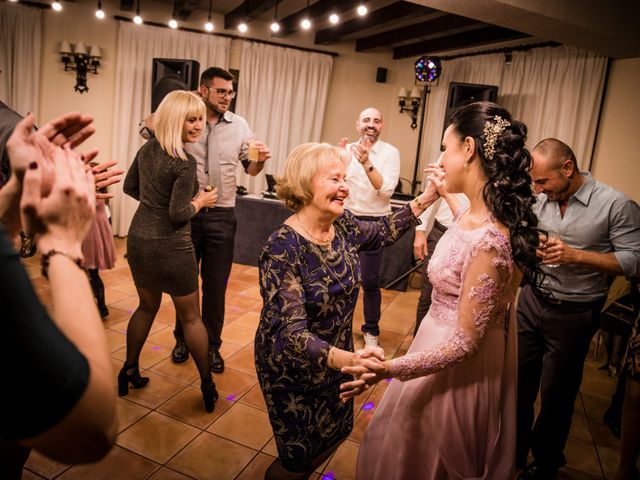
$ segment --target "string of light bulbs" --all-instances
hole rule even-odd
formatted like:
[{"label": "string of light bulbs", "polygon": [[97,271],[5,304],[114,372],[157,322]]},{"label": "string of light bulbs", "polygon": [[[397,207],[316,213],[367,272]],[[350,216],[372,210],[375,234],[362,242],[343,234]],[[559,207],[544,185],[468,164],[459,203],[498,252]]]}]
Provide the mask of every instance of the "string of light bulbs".
[{"label": "string of light bulbs", "polygon": [[[309,30],[312,26],[310,11],[310,0],[306,1],[305,15],[300,22],[300,26],[304,31]],[[203,27],[206,32],[213,32],[215,28],[213,21],[213,0],[209,0],[209,4],[207,20]],[[279,0],[274,0],[274,18],[269,28],[273,33],[277,33],[281,27],[278,21],[278,8]],[[248,32],[248,26],[245,19],[248,16],[246,10],[248,2],[244,2],[245,10],[244,14],[241,18],[237,28],[239,32],[244,33]],[[171,19],[169,20],[168,25],[171,29],[178,29],[178,23],[176,19],[177,9],[177,0],[173,0],[173,7]],[[144,23],[141,15],[141,0],[137,0],[136,7],[136,13],[132,20],[137,25],[141,25]],[[333,26],[340,22],[340,16],[338,10],[335,8],[329,13],[328,20]],[[100,20],[104,19],[106,16],[103,6],[102,0],[98,0],[95,15]],[[364,16],[368,14],[368,9],[364,1],[357,6],[356,11],[359,16]],[[54,11],[59,12],[63,10],[62,0],[52,0],[51,7]],[[17,2],[20,0],[9,0],[13,2]]]}]

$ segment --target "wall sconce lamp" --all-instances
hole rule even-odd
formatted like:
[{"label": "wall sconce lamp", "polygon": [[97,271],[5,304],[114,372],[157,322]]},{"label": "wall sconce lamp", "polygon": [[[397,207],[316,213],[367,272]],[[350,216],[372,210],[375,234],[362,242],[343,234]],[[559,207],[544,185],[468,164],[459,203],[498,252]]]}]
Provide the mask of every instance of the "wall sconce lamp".
[{"label": "wall sconce lamp", "polygon": [[415,85],[407,96],[407,88],[401,87],[398,93],[398,104],[400,108],[400,113],[404,112],[408,112],[412,119],[411,128],[415,130],[417,127],[417,117],[421,102],[421,92]]},{"label": "wall sconce lamp", "polygon": [[60,47],[61,62],[64,64],[65,71],[76,71],[76,83],[73,89],[81,94],[88,91],[87,83],[87,72],[97,74],[100,64],[101,54],[100,47],[93,45],[87,54],[87,48],[83,42],[78,42],[74,45],[70,45],[67,41],[62,41]]}]

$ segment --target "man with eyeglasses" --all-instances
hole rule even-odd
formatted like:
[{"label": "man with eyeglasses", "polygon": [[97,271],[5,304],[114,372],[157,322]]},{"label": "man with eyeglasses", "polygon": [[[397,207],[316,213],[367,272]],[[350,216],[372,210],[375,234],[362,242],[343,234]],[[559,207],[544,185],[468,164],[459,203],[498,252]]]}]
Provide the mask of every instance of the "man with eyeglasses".
[{"label": "man with eyeglasses", "polygon": [[[270,150],[264,143],[253,140],[254,136],[246,120],[228,110],[232,100],[237,95],[233,88],[233,74],[219,67],[210,67],[202,73],[198,90],[207,108],[207,120],[205,128],[196,143],[187,143],[184,149],[196,159],[198,181],[200,190],[215,188],[218,192],[218,200],[215,208],[203,208],[192,220],[192,239],[200,266],[202,281],[202,317],[208,333],[211,370],[215,373],[223,373],[224,361],[220,354],[221,334],[224,321],[226,288],[231,269],[234,251],[234,238],[236,230],[236,220],[234,212],[236,192],[236,170],[240,162],[248,174],[255,176],[263,169],[265,161],[271,158]],[[181,363],[188,359],[189,353],[185,343],[181,324],[176,321],[174,332],[176,344],[172,352],[172,362]],[[249,161],[248,156],[248,140],[258,151],[257,161]],[[141,125],[152,128],[152,118],[148,118]]]}]

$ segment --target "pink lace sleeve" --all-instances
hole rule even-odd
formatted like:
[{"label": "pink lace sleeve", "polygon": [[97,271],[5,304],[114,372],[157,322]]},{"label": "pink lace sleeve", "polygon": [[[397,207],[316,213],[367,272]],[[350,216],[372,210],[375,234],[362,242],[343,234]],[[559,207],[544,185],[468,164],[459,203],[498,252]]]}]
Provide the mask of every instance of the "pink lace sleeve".
[{"label": "pink lace sleeve", "polygon": [[392,376],[404,381],[431,374],[450,366],[457,364],[474,355],[492,323],[500,324],[504,319],[502,314],[506,311],[506,302],[500,300],[511,298],[507,291],[512,272],[512,264],[510,260],[510,252],[505,252],[504,247],[486,243],[475,248],[463,271],[463,280],[458,305],[458,323],[452,336],[446,341],[428,350],[416,352],[391,360],[388,365]]}]

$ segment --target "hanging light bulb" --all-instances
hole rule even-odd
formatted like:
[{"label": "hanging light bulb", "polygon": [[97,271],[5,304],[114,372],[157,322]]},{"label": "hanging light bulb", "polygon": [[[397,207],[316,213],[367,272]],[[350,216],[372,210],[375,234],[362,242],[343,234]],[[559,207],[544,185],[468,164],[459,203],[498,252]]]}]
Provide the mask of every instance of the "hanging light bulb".
[{"label": "hanging light bulb", "polygon": [[209,0],[209,5],[208,18],[204,28],[207,32],[211,32],[214,30],[214,26],[212,22],[212,0]]},{"label": "hanging light bulb", "polygon": [[242,22],[238,25],[238,30],[242,33],[246,33],[248,29],[247,25],[244,21],[240,21]]},{"label": "hanging light bulb", "polygon": [[271,31],[275,33],[279,31],[280,30],[280,26],[277,20],[277,18],[278,0],[275,0],[274,19],[271,25],[270,26]]},{"label": "hanging light bulb", "polygon": [[176,14],[177,4],[177,0],[174,0],[174,5],[171,19],[168,23],[169,27],[173,29],[177,29],[178,25],[177,21],[175,20]]},{"label": "hanging light bulb", "polygon": [[306,17],[302,19],[300,24],[303,29],[308,31],[311,27],[311,22],[309,18],[309,0],[307,0],[306,13]]},{"label": "hanging light bulb", "polygon": [[330,24],[331,23],[335,25],[340,21],[340,18],[338,14],[334,12],[329,17]]},{"label": "hanging light bulb", "polygon": [[137,0],[137,3],[136,14],[133,19],[133,22],[137,25],[141,25],[143,22],[142,18],[140,14],[140,0]]},{"label": "hanging light bulb", "polygon": [[63,7],[62,6],[61,2],[56,0],[57,1],[52,2],[51,6],[53,10],[58,12],[62,10]]},{"label": "hanging light bulb", "polygon": [[368,8],[363,4],[358,5],[357,11],[358,15],[363,16],[365,16],[368,12]]},{"label": "hanging light bulb", "polygon": [[105,17],[105,13],[102,7],[102,1],[100,0],[98,0],[98,5],[95,15],[98,19],[104,19]]}]

